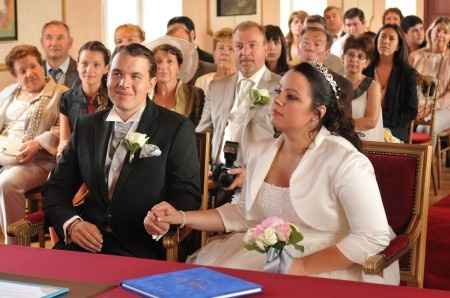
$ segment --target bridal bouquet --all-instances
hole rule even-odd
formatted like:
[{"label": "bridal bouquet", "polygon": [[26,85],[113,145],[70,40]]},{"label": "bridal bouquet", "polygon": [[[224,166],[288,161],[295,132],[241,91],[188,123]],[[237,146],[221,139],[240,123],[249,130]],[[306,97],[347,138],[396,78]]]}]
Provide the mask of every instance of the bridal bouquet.
[{"label": "bridal bouquet", "polygon": [[304,238],[296,225],[287,222],[277,217],[269,217],[254,228],[248,230],[244,237],[244,245],[247,250],[255,250],[261,253],[266,253],[266,258],[265,271],[281,273],[286,273],[293,258],[288,251],[284,249],[286,245],[291,245],[296,249],[303,252],[304,247],[298,243]]}]

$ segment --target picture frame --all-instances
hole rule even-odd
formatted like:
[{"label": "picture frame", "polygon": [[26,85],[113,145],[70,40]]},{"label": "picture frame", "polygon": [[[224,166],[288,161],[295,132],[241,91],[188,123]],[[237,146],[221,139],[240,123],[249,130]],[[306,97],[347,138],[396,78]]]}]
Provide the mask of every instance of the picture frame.
[{"label": "picture frame", "polygon": [[257,0],[217,0],[217,16],[220,17],[238,16],[245,15],[257,15]]},{"label": "picture frame", "polygon": [[17,17],[17,0],[0,0],[0,41],[13,41],[18,40]]},{"label": "picture frame", "polygon": [[233,28],[240,23],[244,21],[253,21],[258,23],[262,22],[262,0],[208,0],[207,5],[208,5],[207,24],[207,33],[212,36],[217,31],[225,27]]}]

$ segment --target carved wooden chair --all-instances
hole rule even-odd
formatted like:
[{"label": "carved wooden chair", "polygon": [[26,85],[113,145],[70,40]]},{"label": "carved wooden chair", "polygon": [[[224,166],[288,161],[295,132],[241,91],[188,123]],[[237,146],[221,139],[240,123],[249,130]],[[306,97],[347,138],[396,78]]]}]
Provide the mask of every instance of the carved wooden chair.
[{"label": "carved wooden chair", "polygon": [[[209,131],[204,133],[196,133],[197,147],[200,162],[201,192],[201,209],[205,211],[208,207],[209,190],[208,188],[209,176],[209,167],[211,155],[211,135]],[[192,233],[192,229],[185,227],[181,229],[177,228],[175,232],[169,232],[167,235],[163,237],[163,244],[166,249],[166,259],[172,261],[179,261],[179,248],[183,240],[184,240]],[[207,236],[206,232],[201,232],[201,245],[203,246],[206,242]]]},{"label": "carved wooden chair", "polygon": [[388,221],[397,236],[392,240],[387,248],[377,255],[370,257],[363,267],[365,273],[372,274],[381,274],[382,270],[397,260],[400,262],[401,282],[410,286],[423,287],[426,243],[427,223],[429,199],[429,191],[432,151],[431,145],[398,144],[375,142],[363,142],[363,149],[373,165],[381,194]]}]

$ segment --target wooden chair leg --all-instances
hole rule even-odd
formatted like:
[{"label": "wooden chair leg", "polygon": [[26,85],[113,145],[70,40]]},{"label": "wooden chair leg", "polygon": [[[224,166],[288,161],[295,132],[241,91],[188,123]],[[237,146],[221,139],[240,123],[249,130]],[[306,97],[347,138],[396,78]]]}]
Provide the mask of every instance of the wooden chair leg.
[{"label": "wooden chair leg", "polygon": [[438,187],[440,190],[441,186],[441,182],[442,168],[441,149],[441,141],[439,137],[438,136],[436,142],[437,142],[436,146],[436,150],[435,155],[437,166],[437,177]]},{"label": "wooden chair leg", "polygon": [[437,191],[438,189],[437,182],[437,178],[435,173],[436,169],[435,163],[431,162],[431,173],[432,183],[435,197],[438,193]]}]

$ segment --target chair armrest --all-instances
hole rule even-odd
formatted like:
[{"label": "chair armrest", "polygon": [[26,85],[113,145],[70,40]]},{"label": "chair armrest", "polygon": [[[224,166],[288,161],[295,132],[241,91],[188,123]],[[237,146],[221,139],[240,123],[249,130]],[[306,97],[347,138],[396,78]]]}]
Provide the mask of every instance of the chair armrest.
[{"label": "chair armrest", "polygon": [[178,251],[180,243],[186,239],[191,233],[194,230],[190,229],[192,228],[186,227],[181,228],[183,229],[177,228],[174,230],[170,231],[164,236],[162,241],[163,245],[166,250],[166,259],[169,261],[178,261]]},{"label": "chair armrest", "polygon": [[408,235],[403,234],[398,236],[392,240],[387,248],[380,253],[376,255],[369,257],[363,266],[363,271],[367,274],[378,274],[395,261],[401,257],[409,250],[411,241]]}]

